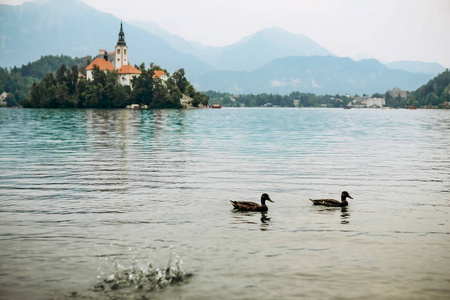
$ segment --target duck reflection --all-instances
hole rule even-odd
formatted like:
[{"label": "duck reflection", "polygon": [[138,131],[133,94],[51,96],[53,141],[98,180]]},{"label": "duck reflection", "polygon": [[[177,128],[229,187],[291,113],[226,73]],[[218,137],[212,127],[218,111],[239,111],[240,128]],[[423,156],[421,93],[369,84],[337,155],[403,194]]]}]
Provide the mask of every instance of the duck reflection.
[{"label": "duck reflection", "polygon": [[349,224],[350,222],[349,220],[350,216],[350,212],[349,214],[348,209],[347,207],[343,207],[341,210],[341,224]]},{"label": "duck reflection", "polygon": [[267,231],[270,223],[271,219],[272,218],[268,217],[268,212],[245,212],[236,210],[232,210],[233,216],[235,222],[233,223],[242,224],[255,224],[253,225],[260,223],[255,218],[259,217],[261,223],[260,224],[260,230],[263,231]]},{"label": "duck reflection", "polygon": [[260,221],[261,221],[260,230],[263,231],[267,231],[270,223],[271,218],[267,217],[267,212],[261,212],[261,216]]},{"label": "duck reflection", "polygon": [[340,211],[340,223],[343,224],[349,224],[350,222],[350,209],[347,207],[329,207],[317,209],[316,207],[312,207],[311,211],[313,211],[316,213],[323,215],[330,215],[328,216],[336,215],[337,211]]}]

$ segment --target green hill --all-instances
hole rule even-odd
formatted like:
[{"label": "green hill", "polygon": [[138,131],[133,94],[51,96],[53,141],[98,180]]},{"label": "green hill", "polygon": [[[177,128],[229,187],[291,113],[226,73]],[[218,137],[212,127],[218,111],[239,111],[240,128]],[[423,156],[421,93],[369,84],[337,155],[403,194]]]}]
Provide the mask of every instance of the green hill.
[{"label": "green hill", "polygon": [[415,91],[411,93],[408,98],[409,103],[413,105],[421,107],[436,108],[450,108],[450,73],[448,69],[431,80],[426,84],[422,86]]},{"label": "green hill", "polygon": [[0,92],[7,92],[8,96],[6,100],[9,107],[13,106],[17,106],[20,101],[28,96],[31,87],[34,83],[39,81],[48,73],[55,73],[61,65],[65,64],[69,69],[73,66],[78,66],[83,71],[92,58],[91,57],[73,58],[64,55],[56,56],[48,55],[20,67],[15,67],[11,69],[3,68],[0,67]]}]

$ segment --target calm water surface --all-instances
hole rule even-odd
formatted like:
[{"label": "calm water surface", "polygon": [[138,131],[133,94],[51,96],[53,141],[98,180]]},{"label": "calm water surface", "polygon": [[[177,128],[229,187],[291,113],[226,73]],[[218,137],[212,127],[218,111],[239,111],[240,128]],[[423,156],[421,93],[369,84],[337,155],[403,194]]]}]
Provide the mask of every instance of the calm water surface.
[{"label": "calm water surface", "polygon": [[[450,111],[433,110],[251,109],[133,111],[127,110],[28,110],[0,109],[0,299],[377,299],[450,299]],[[264,191],[274,200],[266,214],[233,212],[229,199],[258,201]],[[337,198],[344,189],[354,197],[347,209],[315,207],[308,198]]]}]

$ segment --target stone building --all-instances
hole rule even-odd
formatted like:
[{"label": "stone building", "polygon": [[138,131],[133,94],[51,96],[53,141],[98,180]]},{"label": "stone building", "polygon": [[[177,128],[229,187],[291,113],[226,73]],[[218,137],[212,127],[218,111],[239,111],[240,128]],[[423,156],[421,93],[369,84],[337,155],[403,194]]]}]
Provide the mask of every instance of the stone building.
[{"label": "stone building", "polygon": [[407,91],[402,90],[399,88],[395,88],[392,90],[387,91],[392,98],[397,98],[399,96],[404,99],[408,98],[407,97]]}]

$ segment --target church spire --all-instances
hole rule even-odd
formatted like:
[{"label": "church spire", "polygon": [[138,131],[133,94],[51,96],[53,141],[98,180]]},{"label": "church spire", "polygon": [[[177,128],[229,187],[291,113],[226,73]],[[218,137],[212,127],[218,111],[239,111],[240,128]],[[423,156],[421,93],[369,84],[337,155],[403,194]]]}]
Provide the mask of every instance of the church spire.
[{"label": "church spire", "polygon": [[117,44],[117,45],[121,45],[125,46],[126,45],[124,35],[122,23],[122,21],[120,27],[119,38]]}]

